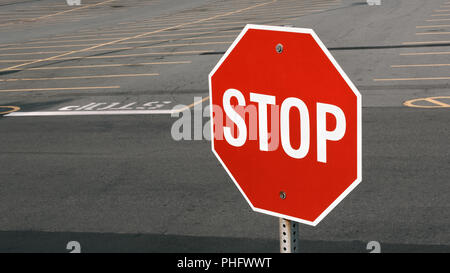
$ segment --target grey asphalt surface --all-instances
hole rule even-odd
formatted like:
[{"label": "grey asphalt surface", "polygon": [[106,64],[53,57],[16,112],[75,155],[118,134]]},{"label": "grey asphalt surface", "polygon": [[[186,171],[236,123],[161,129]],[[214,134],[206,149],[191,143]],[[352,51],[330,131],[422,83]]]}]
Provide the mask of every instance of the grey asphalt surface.
[{"label": "grey asphalt surface", "polygon": [[[302,252],[365,252],[368,241],[379,241],[383,252],[450,252],[449,176],[450,152],[449,107],[442,107],[450,103],[450,15],[450,2],[443,0],[414,0],[382,1],[382,6],[367,6],[364,1],[305,1],[269,0],[215,1],[209,0],[179,1],[83,1],[80,7],[68,7],[63,0],[23,1],[7,0],[0,10],[0,114],[0,155],[0,252],[66,252],[67,241],[80,241],[83,252],[278,252],[278,219],[252,211],[212,153],[208,141],[174,141],[171,136],[171,128],[176,119],[167,114],[58,116],[8,116],[6,112],[20,107],[14,114],[24,113],[61,112],[61,108],[91,106],[94,110],[116,104],[112,109],[123,107],[130,110],[170,110],[176,104],[188,105],[208,95],[207,75],[246,23],[255,23],[313,28],[363,95],[363,182],[316,227],[300,226]],[[143,37],[129,38],[147,32]]]}]

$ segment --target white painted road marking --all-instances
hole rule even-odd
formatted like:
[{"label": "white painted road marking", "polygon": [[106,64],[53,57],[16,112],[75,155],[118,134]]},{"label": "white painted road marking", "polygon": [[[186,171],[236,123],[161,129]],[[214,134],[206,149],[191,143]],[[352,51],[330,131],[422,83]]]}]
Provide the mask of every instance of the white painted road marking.
[{"label": "white painted road marking", "polygon": [[110,111],[53,111],[47,111],[25,112],[16,112],[3,116],[6,117],[30,117],[35,116],[33,117],[42,116],[79,116],[102,115],[137,115],[160,114],[170,114],[179,112],[181,110],[114,110]]},{"label": "white painted road marking", "polygon": [[[173,101],[154,101],[148,102],[139,107],[131,108],[137,103],[135,102],[129,103],[118,108],[113,108],[120,104],[116,103],[111,103],[107,106],[104,105],[108,103],[91,103],[81,106],[76,105],[70,106],[65,106],[55,111],[31,111],[29,112],[23,111],[14,112],[3,116],[6,117],[28,117],[51,116],[81,116],[104,115],[140,115],[163,114],[172,114],[182,112],[193,107],[198,104],[210,99],[207,97],[181,108],[165,109],[156,109],[169,104]],[[103,106],[101,109],[109,109],[107,110],[92,110],[99,106]],[[147,107],[147,110],[142,110],[142,106]],[[112,109],[118,109],[116,110],[110,110]]]}]

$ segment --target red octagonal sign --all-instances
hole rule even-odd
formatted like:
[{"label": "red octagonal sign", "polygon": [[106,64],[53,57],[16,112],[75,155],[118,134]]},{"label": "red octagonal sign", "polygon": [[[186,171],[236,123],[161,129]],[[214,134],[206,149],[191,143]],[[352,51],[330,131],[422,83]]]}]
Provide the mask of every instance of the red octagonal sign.
[{"label": "red octagonal sign", "polygon": [[209,78],[212,124],[212,150],[252,208],[256,211],[311,225],[317,225],[361,180],[361,96],[359,92],[314,32],[310,29],[247,25],[210,74]]}]

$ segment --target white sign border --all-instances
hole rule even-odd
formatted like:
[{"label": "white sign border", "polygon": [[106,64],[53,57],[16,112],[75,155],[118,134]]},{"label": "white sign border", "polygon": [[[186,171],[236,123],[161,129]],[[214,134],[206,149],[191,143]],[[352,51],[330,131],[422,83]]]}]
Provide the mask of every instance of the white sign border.
[{"label": "white sign border", "polygon": [[[312,29],[263,25],[247,24],[239,35],[209,74],[209,94],[211,99],[212,97],[212,77],[236,46],[249,29],[265,30],[286,32],[290,32],[306,34],[310,34],[314,39],[355,94],[357,98],[357,178],[338,198],[313,221],[306,220],[258,208],[253,205],[233,176],[217,153],[214,148],[214,141],[213,122],[211,122],[211,145],[212,151],[228,174],[232,180],[252,209],[254,211],[290,220],[308,225],[315,226],[325,218],[362,180],[362,99],[361,94],[354,84],[339,65],[323,43],[317,35]],[[213,108],[211,104],[210,109],[210,117],[213,118]],[[212,98],[210,102],[212,105]]]}]

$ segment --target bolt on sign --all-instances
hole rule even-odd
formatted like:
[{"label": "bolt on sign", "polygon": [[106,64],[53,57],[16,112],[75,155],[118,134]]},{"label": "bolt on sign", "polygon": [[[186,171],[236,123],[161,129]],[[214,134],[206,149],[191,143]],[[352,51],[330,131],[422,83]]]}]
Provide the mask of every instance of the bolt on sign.
[{"label": "bolt on sign", "polygon": [[212,128],[212,150],[253,210],[286,219],[315,226],[361,181],[361,96],[359,92],[320,40],[313,30],[309,29],[255,25],[247,25],[209,75]]}]

